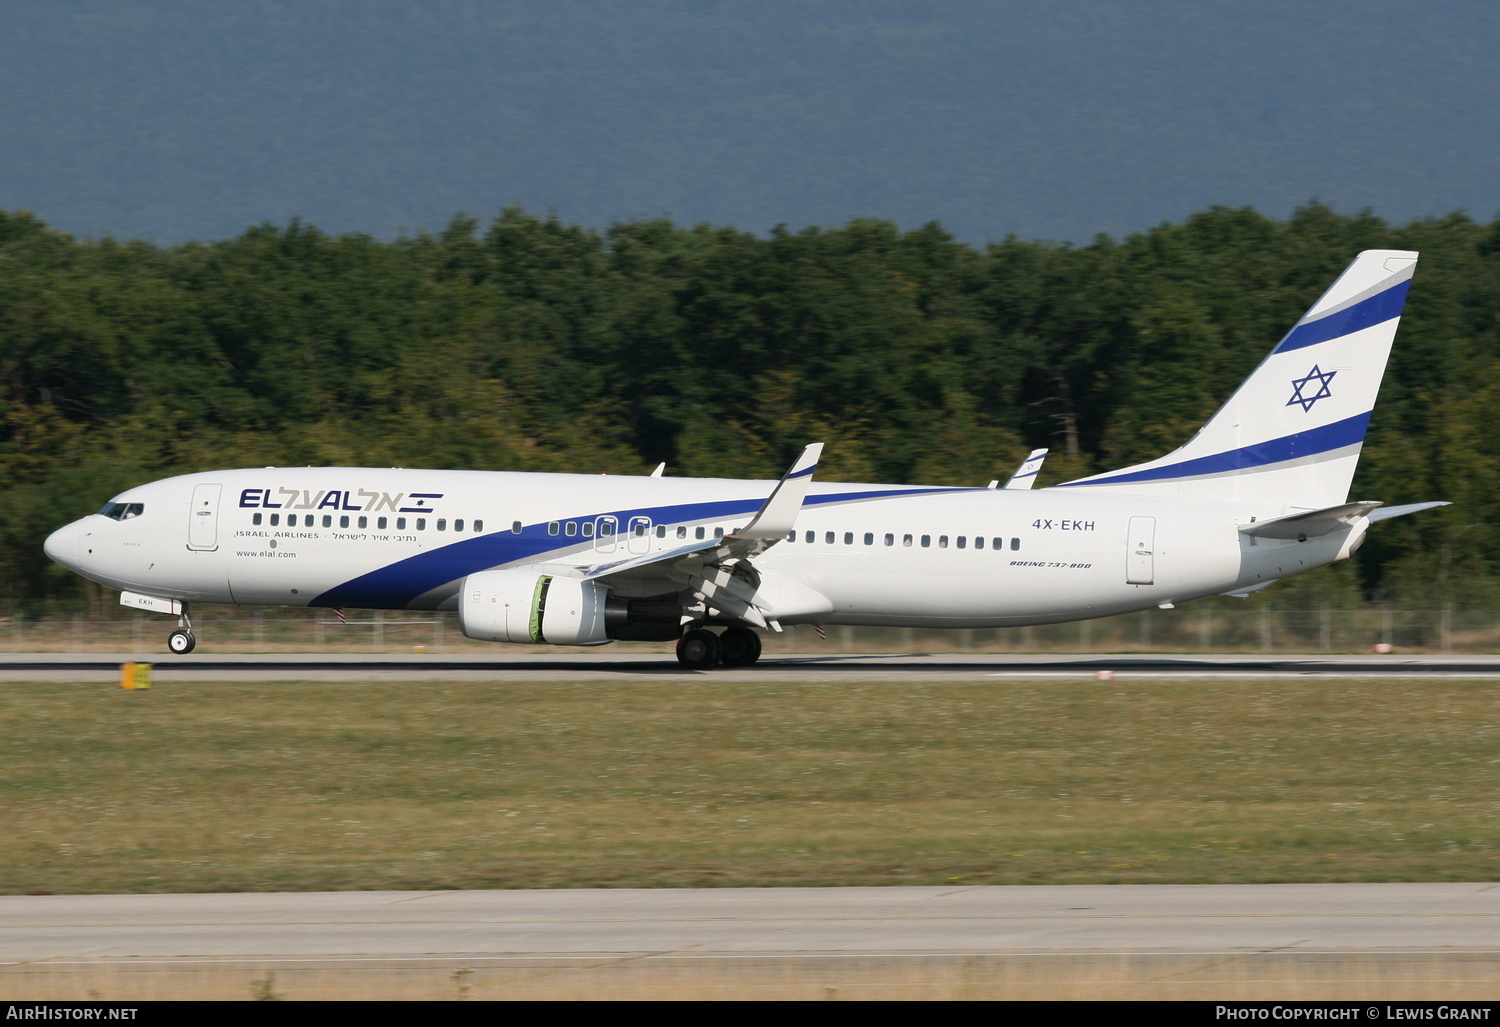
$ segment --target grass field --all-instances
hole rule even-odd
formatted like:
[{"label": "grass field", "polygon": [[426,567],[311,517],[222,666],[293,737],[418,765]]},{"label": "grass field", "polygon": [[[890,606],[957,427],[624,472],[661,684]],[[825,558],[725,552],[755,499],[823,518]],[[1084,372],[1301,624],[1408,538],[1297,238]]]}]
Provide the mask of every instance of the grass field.
[{"label": "grass field", "polygon": [[0,892],[47,893],[530,887],[1464,880],[1500,879],[1500,715],[1493,683],[1413,680],[1023,681],[995,679],[962,683],[738,683],[721,679],[658,683],[170,683],[134,693],[100,685],[0,683]]}]

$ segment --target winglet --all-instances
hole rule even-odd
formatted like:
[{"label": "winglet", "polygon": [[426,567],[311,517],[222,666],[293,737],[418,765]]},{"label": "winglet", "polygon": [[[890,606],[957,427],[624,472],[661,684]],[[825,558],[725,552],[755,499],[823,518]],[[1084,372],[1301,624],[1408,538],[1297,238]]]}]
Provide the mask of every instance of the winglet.
[{"label": "winglet", "polygon": [[783,537],[794,527],[823,448],[823,443],[814,443],[807,446],[783,477],[756,515],[747,526],[732,536],[739,539],[769,539]]},{"label": "winglet", "polygon": [[1031,451],[1004,486],[1005,490],[1031,489],[1049,451],[1046,447]]}]

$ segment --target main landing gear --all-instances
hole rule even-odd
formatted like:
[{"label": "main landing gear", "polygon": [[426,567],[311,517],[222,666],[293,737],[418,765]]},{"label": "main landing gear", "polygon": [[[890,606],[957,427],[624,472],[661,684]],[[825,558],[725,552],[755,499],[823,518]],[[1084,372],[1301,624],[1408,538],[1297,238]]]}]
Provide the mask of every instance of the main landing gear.
[{"label": "main landing gear", "polygon": [[751,666],[759,659],[762,649],[761,639],[754,631],[734,625],[717,634],[702,628],[686,632],[678,641],[676,649],[677,659],[686,670],[709,670],[717,665],[732,666]]},{"label": "main landing gear", "polygon": [[168,641],[169,650],[174,654],[182,655],[192,652],[196,645],[196,639],[193,633],[187,605],[186,601],[182,605],[182,612],[179,618],[179,628],[170,635]]}]

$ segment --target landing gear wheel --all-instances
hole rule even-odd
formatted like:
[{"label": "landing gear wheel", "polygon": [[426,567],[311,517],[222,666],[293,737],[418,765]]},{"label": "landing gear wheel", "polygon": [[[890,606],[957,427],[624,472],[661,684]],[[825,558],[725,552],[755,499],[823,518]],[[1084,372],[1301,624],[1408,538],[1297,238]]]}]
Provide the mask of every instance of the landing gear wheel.
[{"label": "landing gear wheel", "polygon": [[170,635],[168,643],[170,651],[175,654],[186,654],[192,652],[196,645],[196,639],[190,632],[178,630]]},{"label": "landing gear wheel", "polygon": [[721,661],[725,666],[751,666],[759,659],[762,649],[761,639],[755,632],[747,628],[735,626],[725,630],[719,638],[722,652]]},{"label": "landing gear wheel", "polygon": [[706,629],[697,629],[686,633],[677,641],[676,652],[679,662],[685,669],[696,670],[710,670],[720,661],[722,650],[718,636]]}]

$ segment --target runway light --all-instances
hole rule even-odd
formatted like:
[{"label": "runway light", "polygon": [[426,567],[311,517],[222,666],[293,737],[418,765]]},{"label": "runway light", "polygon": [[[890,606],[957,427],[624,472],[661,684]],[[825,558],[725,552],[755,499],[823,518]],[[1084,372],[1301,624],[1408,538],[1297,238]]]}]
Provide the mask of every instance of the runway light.
[{"label": "runway light", "polygon": [[121,664],[121,688],[127,690],[142,690],[151,688],[152,665],[148,663],[125,662]]}]

